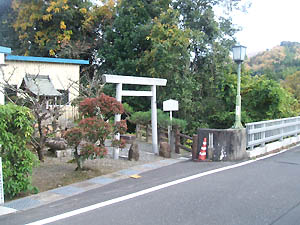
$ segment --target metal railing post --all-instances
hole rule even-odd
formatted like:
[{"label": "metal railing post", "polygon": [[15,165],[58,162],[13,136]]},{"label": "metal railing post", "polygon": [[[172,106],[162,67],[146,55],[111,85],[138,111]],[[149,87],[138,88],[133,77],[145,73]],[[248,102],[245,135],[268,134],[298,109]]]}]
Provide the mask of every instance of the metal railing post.
[{"label": "metal railing post", "polygon": [[[280,141],[283,141],[284,134],[283,129],[283,127],[281,126],[280,131],[280,136],[281,134]],[[284,120],[281,120],[281,124],[282,126],[284,124]]]},{"label": "metal railing post", "polygon": [[[266,132],[264,129],[264,131],[262,131],[261,135],[261,139],[263,139],[264,140],[266,135],[265,136]],[[265,130],[266,127],[266,123],[263,123],[262,125],[262,129],[263,127]],[[263,142],[261,145],[261,147],[264,147],[265,146],[265,142]]]}]

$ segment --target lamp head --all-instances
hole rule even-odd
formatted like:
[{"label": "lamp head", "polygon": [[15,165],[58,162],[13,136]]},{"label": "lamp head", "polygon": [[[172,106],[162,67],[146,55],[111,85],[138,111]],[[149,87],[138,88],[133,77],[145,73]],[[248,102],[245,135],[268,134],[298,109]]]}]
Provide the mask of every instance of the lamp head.
[{"label": "lamp head", "polygon": [[246,47],[241,45],[237,45],[232,48],[233,55],[233,59],[236,63],[243,62],[245,58],[246,54]]}]

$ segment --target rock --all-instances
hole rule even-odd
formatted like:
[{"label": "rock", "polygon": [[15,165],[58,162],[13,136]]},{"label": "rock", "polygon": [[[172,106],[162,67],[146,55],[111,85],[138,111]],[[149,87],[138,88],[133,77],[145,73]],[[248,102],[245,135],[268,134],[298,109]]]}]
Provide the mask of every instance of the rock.
[{"label": "rock", "polygon": [[162,142],[160,143],[159,156],[161,156],[167,158],[171,158],[171,150],[169,144],[166,142]]},{"label": "rock", "polygon": [[126,142],[126,143],[131,144],[133,144],[135,142],[136,138],[136,136],[134,135],[120,135],[120,139],[123,140],[127,141]]},{"label": "rock", "polygon": [[138,145],[135,141],[131,146],[128,153],[128,160],[130,160],[134,159],[136,161],[140,160],[139,159],[139,150]]},{"label": "rock", "polygon": [[47,139],[46,144],[46,146],[53,150],[65,150],[67,147],[67,141],[63,138],[53,138],[51,139]]},{"label": "rock", "polygon": [[57,150],[56,149],[55,154],[57,158],[67,157],[71,157],[73,153],[73,150],[71,149],[68,149],[64,150]]}]

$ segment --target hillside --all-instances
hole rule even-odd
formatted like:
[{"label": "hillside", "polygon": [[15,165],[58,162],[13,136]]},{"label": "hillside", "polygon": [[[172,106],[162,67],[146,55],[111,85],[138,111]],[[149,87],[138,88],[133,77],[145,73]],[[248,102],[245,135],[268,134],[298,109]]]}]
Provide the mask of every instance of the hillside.
[{"label": "hillside", "polygon": [[260,74],[264,74],[273,79],[277,80],[284,79],[287,75],[291,75],[297,71],[300,71],[300,43],[296,42],[290,42],[284,41],[286,42],[281,42],[280,46],[277,46],[269,50],[260,53],[250,58],[246,62],[246,67],[250,70],[252,75]]}]

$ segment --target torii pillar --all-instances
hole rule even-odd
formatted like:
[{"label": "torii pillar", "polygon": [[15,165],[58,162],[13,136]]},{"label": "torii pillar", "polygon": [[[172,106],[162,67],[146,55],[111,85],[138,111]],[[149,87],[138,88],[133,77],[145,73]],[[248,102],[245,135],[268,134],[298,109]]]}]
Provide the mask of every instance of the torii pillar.
[{"label": "torii pillar", "polygon": [[[117,101],[122,102],[122,96],[151,96],[151,112],[152,134],[152,148],[154,153],[158,155],[158,151],[157,118],[157,114],[156,91],[156,86],[166,86],[167,80],[165,79],[153,78],[143,77],[129,76],[111,75],[105,74],[101,76],[104,83],[116,83],[116,97]],[[127,84],[142,85],[151,86],[151,91],[146,91],[122,90],[122,84]],[[119,159],[119,149],[114,149],[114,159]],[[115,122],[120,121],[122,115],[118,114],[119,115],[115,115]],[[116,134],[116,139],[120,140],[120,134]]]}]

